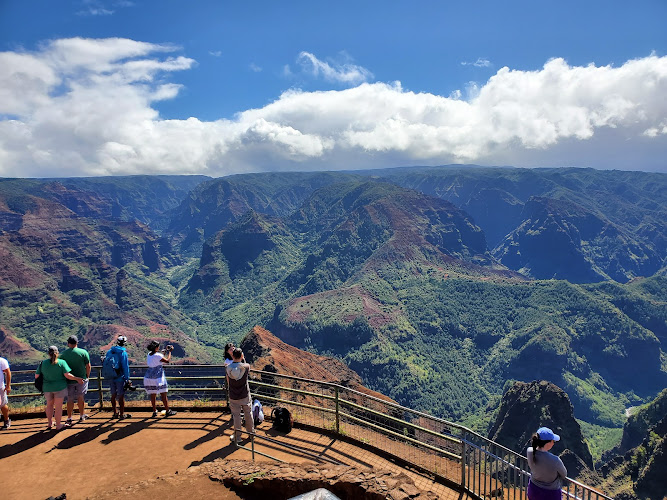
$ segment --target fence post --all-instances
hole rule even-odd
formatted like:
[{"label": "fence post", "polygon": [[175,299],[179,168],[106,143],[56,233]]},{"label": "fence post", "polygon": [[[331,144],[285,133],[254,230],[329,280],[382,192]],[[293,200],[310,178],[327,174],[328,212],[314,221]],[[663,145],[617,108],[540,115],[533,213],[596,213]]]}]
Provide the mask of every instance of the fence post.
[{"label": "fence post", "polygon": [[97,371],[98,390],[100,406],[100,412],[103,408],[103,391],[102,384],[101,369],[100,367]]},{"label": "fence post", "polygon": [[335,429],[337,434],[340,434],[340,425],[339,404],[339,388],[337,384],[335,387]]},{"label": "fence post", "polygon": [[461,469],[461,485],[463,490],[467,489],[466,488],[466,471],[467,453],[466,440],[462,439]]}]

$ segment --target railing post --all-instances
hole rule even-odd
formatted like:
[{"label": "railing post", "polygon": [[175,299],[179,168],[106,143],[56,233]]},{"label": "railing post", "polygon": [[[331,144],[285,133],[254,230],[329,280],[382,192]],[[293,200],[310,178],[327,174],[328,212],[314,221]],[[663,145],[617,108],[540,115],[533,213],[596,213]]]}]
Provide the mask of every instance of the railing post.
[{"label": "railing post", "polygon": [[98,368],[97,372],[98,390],[99,399],[100,405],[100,412],[103,408],[103,392],[102,385],[101,368]]},{"label": "railing post", "polygon": [[462,445],[461,460],[461,486],[464,491],[466,488],[466,468],[467,456],[466,439],[461,440]]},{"label": "railing post", "polygon": [[337,384],[335,387],[335,429],[337,434],[340,434],[340,424],[339,403],[339,388]]}]

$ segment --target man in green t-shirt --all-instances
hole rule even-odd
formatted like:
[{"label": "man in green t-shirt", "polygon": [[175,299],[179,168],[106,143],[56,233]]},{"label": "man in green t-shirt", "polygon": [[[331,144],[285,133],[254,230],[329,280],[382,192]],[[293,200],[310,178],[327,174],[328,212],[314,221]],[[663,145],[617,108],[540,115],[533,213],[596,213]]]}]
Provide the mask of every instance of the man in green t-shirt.
[{"label": "man in green t-shirt", "polygon": [[72,375],[83,378],[85,383],[81,384],[73,380],[68,380],[67,391],[68,389],[67,402],[67,424],[71,425],[75,399],[78,403],[79,413],[79,422],[82,422],[89,417],[84,413],[85,403],[85,395],[88,389],[88,381],[91,369],[90,357],[87,351],[77,347],[78,338],[73,335],[68,338],[68,348],[60,355],[60,359],[65,360],[71,369]]}]

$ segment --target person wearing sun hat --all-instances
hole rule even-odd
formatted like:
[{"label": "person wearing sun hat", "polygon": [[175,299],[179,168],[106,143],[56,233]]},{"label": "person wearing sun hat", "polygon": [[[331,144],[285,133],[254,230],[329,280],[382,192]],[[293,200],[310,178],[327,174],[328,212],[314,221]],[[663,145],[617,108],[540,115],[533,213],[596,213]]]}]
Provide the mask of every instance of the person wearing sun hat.
[{"label": "person wearing sun hat", "polygon": [[567,471],[561,459],[550,452],[555,443],[560,440],[560,436],[556,434],[548,427],[541,427],[532,436],[532,446],[527,449],[527,457],[529,466],[531,470],[531,475],[527,491],[528,500],[560,500],[563,482],[567,477]]}]

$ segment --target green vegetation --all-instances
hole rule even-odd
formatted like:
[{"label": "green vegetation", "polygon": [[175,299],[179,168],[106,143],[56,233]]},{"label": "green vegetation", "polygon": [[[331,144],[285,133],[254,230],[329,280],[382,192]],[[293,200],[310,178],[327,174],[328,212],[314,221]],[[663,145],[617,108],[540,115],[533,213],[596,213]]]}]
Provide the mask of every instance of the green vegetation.
[{"label": "green vegetation", "polygon": [[585,421],[578,419],[580,425],[587,445],[593,457],[594,463],[599,463],[604,453],[620,444],[623,432],[623,428],[615,428],[605,427],[589,423]]}]

